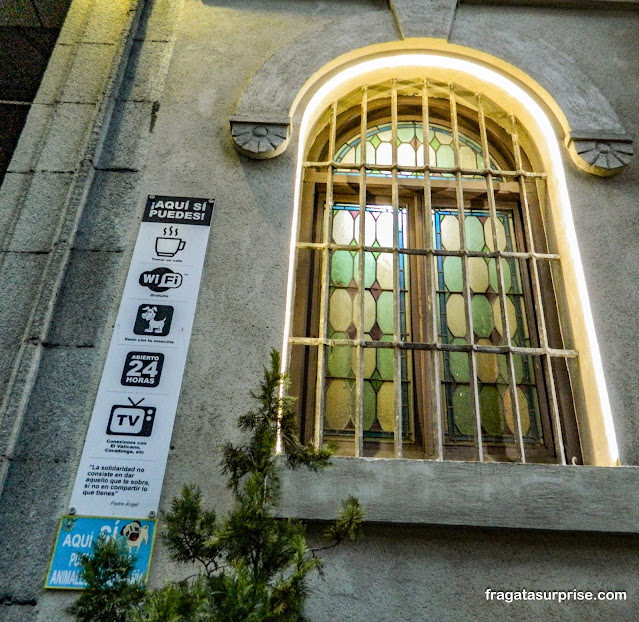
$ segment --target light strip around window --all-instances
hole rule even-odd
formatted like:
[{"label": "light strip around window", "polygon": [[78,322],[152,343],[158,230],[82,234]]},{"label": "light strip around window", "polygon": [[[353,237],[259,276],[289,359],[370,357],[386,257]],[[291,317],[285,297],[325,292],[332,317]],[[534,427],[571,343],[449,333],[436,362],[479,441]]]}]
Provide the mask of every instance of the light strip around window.
[{"label": "light strip around window", "polygon": [[[482,65],[460,58],[425,52],[421,53],[404,53],[375,58],[347,68],[324,83],[311,98],[306,108],[300,127],[293,215],[292,221],[282,364],[282,369],[287,369],[289,354],[288,340],[291,327],[295,271],[295,259],[300,207],[303,160],[309,132],[319,116],[330,103],[348,90],[368,81],[378,82],[390,73],[426,70],[451,73],[447,78],[452,81],[455,74],[462,74],[462,82],[481,82],[484,88],[488,87],[492,94],[507,102],[506,108],[516,108],[528,129],[537,140],[548,176],[548,186],[554,198],[568,250],[568,254],[564,256],[564,272],[571,274],[575,281],[579,308],[582,319],[587,352],[580,352],[583,361],[587,354],[591,365],[583,365],[584,385],[593,382],[597,392],[602,428],[608,451],[594,453],[595,464],[616,465],[619,455],[606,385],[577,240],[559,145],[548,117],[530,95],[508,78]],[[565,270],[567,262],[571,270]]]}]

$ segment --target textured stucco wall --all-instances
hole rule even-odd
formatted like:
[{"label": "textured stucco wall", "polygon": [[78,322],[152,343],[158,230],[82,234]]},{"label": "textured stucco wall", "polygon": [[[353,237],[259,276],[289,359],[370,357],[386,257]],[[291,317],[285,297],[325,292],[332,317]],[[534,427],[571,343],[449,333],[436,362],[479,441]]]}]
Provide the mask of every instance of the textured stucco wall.
[{"label": "textured stucco wall", "polygon": [[[58,516],[65,511],[146,194],[213,196],[217,202],[163,492],[164,508],[185,482],[197,482],[221,510],[228,497],[217,467],[220,443],[236,437],[235,421],[271,347],[281,347],[297,141],[295,132],[286,153],[271,161],[252,161],[237,154],[228,126],[244,87],[270,56],[297,38],[354,15],[380,22],[381,39],[396,40],[398,31],[386,3],[374,0],[186,0],[184,4],[160,0],[149,2],[132,42],[122,85],[110,94],[98,88],[95,98],[112,97],[112,106],[95,169],[69,249],[70,257],[59,293],[52,302],[52,316],[39,362],[0,501],[0,593],[39,604],[0,607],[0,619],[14,622],[62,620],[61,609],[73,595],[40,591]],[[410,527],[370,525],[365,542],[326,553],[326,580],[315,580],[309,607],[310,619],[394,622],[401,620],[629,620],[637,617],[639,595],[631,582],[638,545],[636,536],[439,526]],[[623,462],[639,465],[639,356],[633,345],[637,323],[637,206],[639,202],[639,164],[636,159],[620,176],[603,180],[577,170],[566,152],[565,162],[573,209]],[[462,4],[453,19],[450,42],[501,30],[500,38],[541,40],[560,51],[606,95],[627,130],[636,135],[639,125],[638,12],[470,6]],[[486,589],[628,589],[626,604],[493,604],[483,601]],[[30,294],[17,295],[37,279],[43,257],[34,241],[33,252],[9,255],[17,268],[3,271],[8,307],[16,317],[29,307]],[[181,576],[158,545],[152,570],[154,583]],[[83,152],[76,145],[71,151],[69,167],[54,181],[63,185]],[[22,196],[3,189],[7,213],[16,213],[9,199]],[[7,340],[14,349],[22,337],[18,326]],[[21,175],[44,176],[27,163]],[[24,183],[17,170],[10,183]]]}]

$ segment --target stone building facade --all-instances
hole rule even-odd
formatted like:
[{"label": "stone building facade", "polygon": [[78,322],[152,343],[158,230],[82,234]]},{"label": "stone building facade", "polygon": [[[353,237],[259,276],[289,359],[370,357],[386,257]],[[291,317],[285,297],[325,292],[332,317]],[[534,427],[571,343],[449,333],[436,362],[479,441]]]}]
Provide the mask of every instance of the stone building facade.
[{"label": "stone building facade", "polygon": [[[196,482],[222,512],[229,499],[218,466],[221,443],[236,436],[235,423],[272,347],[282,350],[290,363],[304,440],[337,441],[340,455],[326,473],[286,473],[280,513],[307,519],[314,534],[347,494],[357,495],[367,511],[366,540],[327,553],[325,578],[313,580],[308,617],[323,620],[633,620],[639,615],[635,577],[639,524],[639,357],[632,347],[637,324],[639,166],[632,152],[639,119],[639,3],[635,0],[304,0],[73,0],[0,190],[2,329],[0,444],[0,619],[14,622],[62,620],[73,593],[42,589],[59,520],[66,513],[116,320],[147,196],[213,197],[215,207],[159,508],[163,509],[185,482]],[[486,600],[487,590],[626,591],[626,600],[581,602]],[[150,572],[152,585],[182,576],[158,543]],[[352,259],[348,279],[336,268],[346,252]],[[350,239],[336,233],[344,217],[352,218]],[[371,236],[366,222],[392,223]],[[473,247],[471,227],[482,225],[481,242]],[[452,243],[440,231],[456,222]],[[362,162],[363,140],[374,146]],[[366,285],[370,261],[377,277]]]}]

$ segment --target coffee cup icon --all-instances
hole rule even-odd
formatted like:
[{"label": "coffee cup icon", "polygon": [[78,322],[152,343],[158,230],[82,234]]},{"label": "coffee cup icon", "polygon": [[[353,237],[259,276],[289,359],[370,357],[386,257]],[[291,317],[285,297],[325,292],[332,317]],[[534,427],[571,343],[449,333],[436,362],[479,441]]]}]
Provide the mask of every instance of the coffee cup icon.
[{"label": "coffee cup icon", "polygon": [[184,249],[186,242],[180,238],[160,237],[156,237],[155,251],[158,256],[165,257],[173,257],[180,251]]}]

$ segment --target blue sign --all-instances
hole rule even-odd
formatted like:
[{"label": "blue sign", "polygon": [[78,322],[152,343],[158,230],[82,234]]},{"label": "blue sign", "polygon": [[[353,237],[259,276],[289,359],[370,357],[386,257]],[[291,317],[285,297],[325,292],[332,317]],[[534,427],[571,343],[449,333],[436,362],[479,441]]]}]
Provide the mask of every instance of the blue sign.
[{"label": "blue sign", "polygon": [[90,554],[94,543],[102,533],[120,540],[131,555],[135,556],[136,560],[132,580],[146,582],[155,533],[155,521],[111,518],[64,516],[61,520],[57,539],[48,575],[45,584],[45,588],[70,589],[84,589],[86,585],[79,575],[81,569],[80,560],[81,554]]}]

